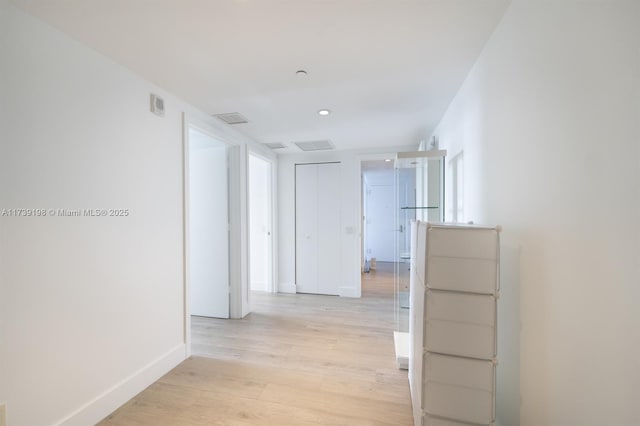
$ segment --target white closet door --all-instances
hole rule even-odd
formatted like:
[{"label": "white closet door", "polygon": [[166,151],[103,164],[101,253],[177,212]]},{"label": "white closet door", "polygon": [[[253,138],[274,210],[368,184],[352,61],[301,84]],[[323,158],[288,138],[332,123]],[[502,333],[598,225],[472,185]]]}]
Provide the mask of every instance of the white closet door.
[{"label": "white closet door", "polygon": [[323,164],[312,164],[296,165],[296,282],[297,292],[334,295],[338,294],[339,279],[341,266],[340,223],[340,163],[325,163]]},{"label": "white closet door", "polygon": [[317,190],[318,170],[316,165],[296,165],[296,283],[298,292],[309,293],[316,293],[318,280],[317,245],[317,227],[318,205]]},{"label": "white closet door", "polygon": [[327,164],[318,164],[318,243],[318,284],[317,293],[321,294],[338,295],[341,266],[341,234],[340,207],[341,189],[340,185],[341,167],[340,163],[329,163]]}]

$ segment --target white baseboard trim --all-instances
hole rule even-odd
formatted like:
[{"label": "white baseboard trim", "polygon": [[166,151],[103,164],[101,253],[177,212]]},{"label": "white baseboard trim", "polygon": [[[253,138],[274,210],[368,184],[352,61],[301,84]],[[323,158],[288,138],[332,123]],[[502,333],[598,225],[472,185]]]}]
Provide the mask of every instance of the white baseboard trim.
[{"label": "white baseboard trim", "polygon": [[83,426],[96,424],[172,369],[181,362],[185,360],[185,343],[177,346],[140,369],[101,394],[55,424],[62,426]]},{"label": "white baseboard trim", "polygon": [[292,283],[280,283],[278,287],[278,292],[283,293],[295,293],[297,292],[296,285]]},{"label": "white baseboard trim", "polygon": [[360,298],[361,294],[359,290],[353,287],[340,287],[339,286],[338,291],[339,296],[344,297]]}]

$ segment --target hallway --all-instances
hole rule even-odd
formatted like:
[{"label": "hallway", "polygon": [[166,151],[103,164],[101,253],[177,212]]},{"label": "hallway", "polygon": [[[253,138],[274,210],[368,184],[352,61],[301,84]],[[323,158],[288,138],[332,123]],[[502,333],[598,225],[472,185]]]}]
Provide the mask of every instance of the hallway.
[{"label": "hallway", "polygon": [[396,369],[393,345],[393,265],[379,264],[378,270],[364,275],[362,299],[354,299],[329,296],[252,293],[253,313],[243,320],[224,320],[194,317],[192,327],[194,357],[184,362],[103,421],[101,425],[335,425],[412,425],[411,406],[406,372]]}]

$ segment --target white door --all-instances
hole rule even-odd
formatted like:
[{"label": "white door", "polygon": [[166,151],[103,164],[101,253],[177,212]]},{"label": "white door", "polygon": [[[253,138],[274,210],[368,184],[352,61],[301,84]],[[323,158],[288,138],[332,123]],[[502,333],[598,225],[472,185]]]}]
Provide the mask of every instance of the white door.
[{"label": "white door", "polygon": [[250,153],[249,158],[249,200],[248,204],[249,210],[249,249],[250,290],[272,292],[272,248],[271,225],[271,163]]},{"label": "white door", "polygon": [[189,128],[189,188],[188,201],[189,219],[188,223],[189,235],[189,267],[190,309],[192,315],[222,318],[229,318],[229,264],[228,219],[227,151],[226,146],[207,135]]},{"label": "white door", "polygon": [[341,167],[340,163],[324,163],[320,164],[302,164],[296,165],[296,280],[297,292],[306,293],[337,295],[339,285],[341,266],[340,199],[341,195],[340,180]]},{"label": "white door", "polygon": [[366,256],[370,259],[375,257],[377,261],[383,261],[390,262],[394,261],[395,235],[395,191],[393,185],[370,185],[367,190],[367,210],[365,215],[367,230],[367,252]]},{"label": "white door", "polygon": [[341,163],[328,163],[326,164],[318,164],[318,208],[317,212],[318,230],[318,257],[318,289],[317,294],[326,294],[337,295],[339,287],[342,255],[341,250],[341,222],[340,218],[341,210]]}]

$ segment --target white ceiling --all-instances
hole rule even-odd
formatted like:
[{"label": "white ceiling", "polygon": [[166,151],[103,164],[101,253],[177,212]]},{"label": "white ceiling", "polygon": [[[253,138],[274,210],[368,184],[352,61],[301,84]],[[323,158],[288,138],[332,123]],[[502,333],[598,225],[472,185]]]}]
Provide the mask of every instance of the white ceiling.
[{"label": "white ceiling", "polygon": [[[508,5],[510,0],[152,0],[12,0],[20,7],[210,114],[241,112],[250,122],[232,127],[260,142],[281,142],[289,146],[296,141],[331,140],[338,149],[416,145],[429,135],[443,114]],[[316,113],[321,108],[329,108],[333,113],[325,118]],[[309,74],[303,77],[295,74],[298,69],[305,69]],[[297,146],[276,152],[299,152]]]}]

